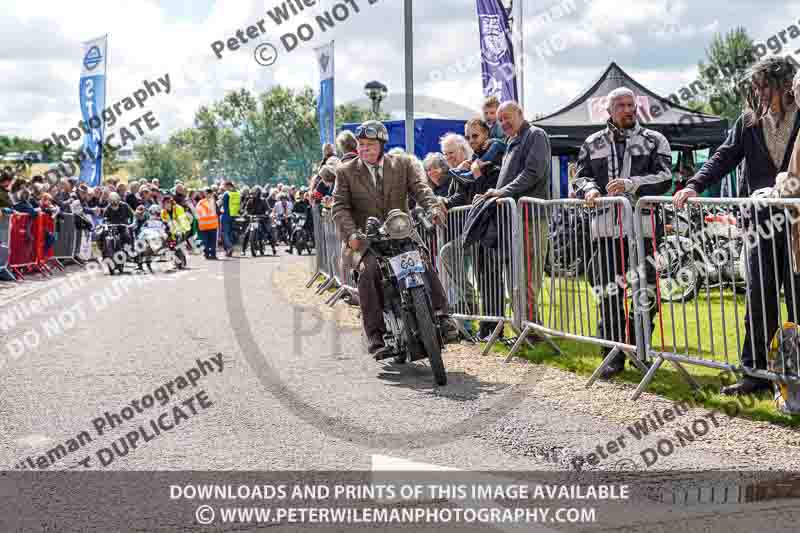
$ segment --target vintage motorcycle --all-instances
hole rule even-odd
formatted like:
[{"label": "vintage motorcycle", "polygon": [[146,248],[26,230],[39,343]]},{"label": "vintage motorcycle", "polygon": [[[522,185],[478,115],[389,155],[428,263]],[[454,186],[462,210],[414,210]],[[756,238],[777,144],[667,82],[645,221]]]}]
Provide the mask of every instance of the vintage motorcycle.
[{"label": "vintage motorcycle", "polygon": [[293,254],[292,250],[296,248],[298,255],[302,255],[305,249],[310,254],[313,247],[313,236],[306,228],[308,214],[299,212],[292,214],[291,221],[292,228],[289,240],[289,247],[288,252]]},{"label": "vintage motorcycle", "polygon": [[[122,233],[130,231],[126,224],[103,224],[97,229],[100,242],[100,248],[102,257],[107,266],[110,275],[114,276],[115,270],[121,275],[124,270],[125,264],[129,255],[123,244]],[[119,253],[124,254],[123,260],[120,260]]]},{"label": "vintage motorcycle", "polygon": [[660,298],[665,301],[682,302],[691,301],[704,288],[727,287],[739,292],[744,291],[746,284],[746,271],[743,234],[741,222],[735,213],[719,208],[707,208],[695,207],[685,211],[676,212],[670,205],[663,209],[665,237],[659,245],[655,259],[659,277]]},{"label": "vintage motorcycle", "polygon": [[288,245],[290,242],[290,223],[288,219],[281,219],[279,220],[277,216],[273,214],[272,217],[272,232],[276,243],[282,242]]},{"label": "vintage motorcycle", "polygon": [[[246,231],[249,235],[249,240],[252,257],[256,257],[260,252],[261,257],[265,255],[266,241],[264,226],[266,223],[267,215],[248,215],[247,218],[248,221]],[[276,255],[276,250],[273,242],[272,245],[273,255]]]},{"label": "vintage motorcycle", "polygon": [[[375,254],[380,271],[384,305],[383,314],[387,330],[384,336],[384,344],[391,349],[385,357],[394,357],[395,362],[399,364],[425,359],[429,360],[436,383],[441,386],[447,385],[447,377],[441,354],[443,343],[441,327],[434,312],[431,300],[431,291],[425,278],[426,263],[423,259],[423,254],[429,255],[416,231],[408,214],[400,210],[391,210],[383,224],[375,216],[367,219],[365,240],[367,244],[364,254]],[[423,222],[428,229],[434,227],[427,216]],[[355,273],[357,279],[358,269]]]},{"label": "vintage motorcycle", "polygon": [[591,213],[588,209],[576,210],[564,210],[558,209],[553,214],[553,218],[549,227],[547,254],[544,264],[544,270],[548,275],[567,278],[577,278],[589,274],[593,248],[590,231]]}]

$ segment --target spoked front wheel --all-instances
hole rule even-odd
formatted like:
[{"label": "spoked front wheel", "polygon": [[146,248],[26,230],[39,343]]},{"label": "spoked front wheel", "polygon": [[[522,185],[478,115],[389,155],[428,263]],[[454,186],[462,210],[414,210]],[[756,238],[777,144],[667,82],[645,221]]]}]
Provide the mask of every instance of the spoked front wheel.
[{"label": "spoked front wheel", "polygon": [[415,318],[417,325],[418,338],[422,343],[428,356],[433,373],[435,381],[439,386],[443,386],[447,384],[447,377],[443,361],[441,355],[441,348],[440,337],[437,331],[431,310],[431,306],[424,287],[416,287],[409,290],[412,297]]}]

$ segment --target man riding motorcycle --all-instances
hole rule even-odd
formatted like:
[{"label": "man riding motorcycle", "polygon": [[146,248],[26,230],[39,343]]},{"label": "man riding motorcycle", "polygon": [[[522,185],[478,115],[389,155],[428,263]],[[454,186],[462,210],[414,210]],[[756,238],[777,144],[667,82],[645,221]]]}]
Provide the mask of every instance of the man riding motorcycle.
[{"label": "man riding motorcycle", "polygon": [[[128,204],[122,201],[118,193],[114,192],[109,195],[110,205],[105,208],[103,215],[105,219],[106,224],[115,225],[121,225],[128,226],[134,218],[134,213]],[[132,247],[133,244],[131,235],[127,227],[120,233],[123,249],[127,246]]]},{"label": "man riding motorcycle", "polygon": [[[257,186],[252,189],[249,197],[244,206],[244,211],[247,216],[263,216],[267,215],[269,208],[267,201],[264,197],[262,189]],[[266,218],[259,221],[259,227],[262,235],[269,239],[274,256],[277,252],[275,239]],[[251,236],[249,231],[245,233],[242,248],[242,257],[246,256],[246,250]]]},{"label": "man riding motorcycle", "polygon": [[[291,211],[292,215],[298,214],[306,216],[303,228],[309,236],[313,236],[313,218],[311,212],[311,205],[304,192],[301,188],[301,192],[297,192],[296,199]],[[293,226],[290,230],[289,248],[287,250],[288,253],[293,253],[293,234],[298,228]]]},{"label": "man riding motorcycle", "polygon": [[[359,157],[341,165],[338,169],[332,209],[332,214],[341,238],[347,241],[349,248],[355,251],[364,252],[364,242],[358,231],[363,231],[368,217],[377,217],[383,220],[393,208],[408,212],[408,193],[413,193],[419,205],[432,212],[434,224],[444,223],[445,215],[432,191],[427,185],[425,176],[411,158],[404,155],[391,156],[384,153],[389,137],[386,127],[379,121],[366,121],[356,131]],[[367,254],[362,257],[359,270],[358,291],[364,329],[369,345],[369,353],[376,359],[380,359],[391,350],[385,344],[383,338],[386,328],[383,317],[383,293],[378,263],[373,254]],[[431,300],[436,314],[440,319],[445,342],[454,342],[459,336],[454,322],[447,316],[448,301],[441,283],[429,264],[425,273],[431,292]]]},{"label": "man riding motorcycle", "polygon": [[275,221],[276,228],[282,237],[288,240],[291,230],[289,218],[292,206],[290,201],[289,201],[287,193],[279,193],[278,200],[273,209],[272,216]]}]

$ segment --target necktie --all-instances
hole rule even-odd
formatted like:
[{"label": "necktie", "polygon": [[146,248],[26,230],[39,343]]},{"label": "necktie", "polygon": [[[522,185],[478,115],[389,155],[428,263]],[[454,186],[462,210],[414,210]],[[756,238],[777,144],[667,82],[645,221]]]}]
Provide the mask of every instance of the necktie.
[{"label": "necktie", "polygon": [[383,191],[382,174],[382,165],[374,166],[375,186],[378,192],[382,195]]}]

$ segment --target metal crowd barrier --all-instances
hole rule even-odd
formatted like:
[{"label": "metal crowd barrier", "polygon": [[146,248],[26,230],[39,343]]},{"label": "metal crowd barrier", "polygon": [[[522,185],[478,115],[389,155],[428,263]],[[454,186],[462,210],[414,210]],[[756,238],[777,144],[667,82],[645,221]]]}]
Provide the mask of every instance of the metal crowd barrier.
[{"label": "metal crowd barrier", "polygon": [[507,325],[519,333],[516,304],[518,300],[519,282],[517,264],[514,253],[518,232],[516,203],[511,199],[497,199],[495,208],[486,213],[491,219],[482,240],[464,247],[464,231],[472,206],[463,206],[449,210],[445,228],[439,229],[438,236],[439,249],[436,261],[440,278],[450,303],[451,316],[460,321],[496,322],[483,354],[487,354]]},{"label": "metal crowd barrier", "polygon": [[75,216],[70,213],[61,213],[56,217],[55,224],[55,230],[57,237],[54,247],[53,258],[62,263],[68,261],[76,262],[75,256],[76,246],[76,242],[78,235],[75,224]]},{"label": "metal crowd barrier", "polygon": [[11,218],[7,215],[0,215],[0,272],[5,273],[8,278],[16,278],[8,268],[10,254],[11,230]]},{"label": "metal crowd barrier", "polygon": [[[497,202],[495,224],[484,234],[496,243],[484,241],[464,247],[464,231],[470,206],[449,210],[447,224],[434,234],[422,235],[447,294],[453,319],[496,323],[485,355],[507,325],[520,334],[506,359],[510,360],[533,333],[559,351],[553,339],[570,339],[602,347],[607,355],[587,383],[587,387],[621,353],[645,374],[632,398],[637,399],[666,360],[694,387],[699,386],[683,365],[694,365],[735,372],[786,383],[800,381],[800,327],[789,327],[800,319],[800,199],[692,199],[684,210],[674,210],[671,197],[643,197],[633,210],[627,198],[601,198],[590,208],[581,200],[502,199]],[[317,270],[328,278],[318,292],[337,284],[340,290],[327,302],[333,305],[346,291],[356,291],[348,269],[342,268],[343,249],[331,217],[326,213],[314,218],[317,238]],[[748,349],[753,359],[741,357]]]},{"label": "metal crowd barrier", "polygon": [[76,260],[83,263],[91,261],[93,258],[93,252],[92,247],[93,243],[92,238],[92,231],[88,230],[76,231],[75,247],[73,255]]},{"label": "metal crowd barrier", "polygon": [[354,278],[353,271],[360,256],[347,248],[346,243],[340,240],[335,224],[331,216],[326,222],[328,240],[327,244],[330,263],[329,267],[333,279],[338,287],[338,289],[325,303],[332,307],[340,300],[346,297],[353,299],[357,293],[357,285]]},{"label": "metal crowd barrier", "polygon": [[335,225],[329,210],[325,209],[320,216],[321,236],[321,240],[319,244],[324,273],[327,275],[327,280],[320,285],[316,294],[321,294],[330,288],[336,286],[338,289],[342,285],[340,281],[341,273],[341,245]]},{"label": "metal crowd barrier", "polygon": [[314,233],[315,247],[315,272],[305,287],[309,289],[320,276],[331,277],[328,270],[326,240],[323,230],[321,210],[316,205],[312,209],[312,216]]},{"label": "metal crowd barrier", "polygon": [[607,355],[586,384],[590,385],[620,352],[644,372],[646,368],[639,357],[638,350],[641,328],[635,296],[639,289],[639,280],[626,275],[636,263],[636,241],[631,204],[626,198],[600,198],[593,207],[588,207],[583,200],[545,200],[522,198],[519,206],[521,238],[518,245],[523,282],[526,289],[519,292],[523,331],[509,355],[509,359],[515,355],[528,335],[534,333],[553,345],[551,338],[565,338],[593,344],[604,348]]},{"label": "metal crowd barrier", "polygon": [[[795,340],[781,352],[793,354],[785,360],[767,362],[768,353],[784,347],[784,320],[797,323],[800,297],[800,233],[793,222],[800,222],[800,200],[772,199],[693,198],[683,210],[673,210],[671,198],[649,197],[639,201],[637,212],[649,211],[644,217],[651,228],[663,223],[665,235],[656,246],[640,237],[638,244],[643,265],[648,262],[656,267],[658,284],[655,292],[647,295],[646,304],[656,306],[659,314],[651,335],[649,322],[644,322],[644,343],[646,352],[656,360],[633,395],[634,400],[645,390],[664,361],[694,365],[729,371],[740,371],[753,376],[783,382],[797,382],[800,357]],[[745,350],[754,356],[751,363],[741,360]],[[777,332],[777,346],[770,345]]]},{"label": "metal crowd barrier", "polygon": [[431,231],[425,231],[424,228],[419,228],[418,233],[424,245],[429,252],[430,256],[431,264],[435,272],[439,272],[439,242],[441,238],[438,229]]},{"label": "metal crowd barrier", "polygon": [[37,256],[38,244],[36,240],[37,235],[35,222],[29,214],[15,213],[10,216],[10,241],[8,267],[17,280],[24,280],[23,271],[29,272],[36,271],[46,277],[47,272],[39,262]]}]

